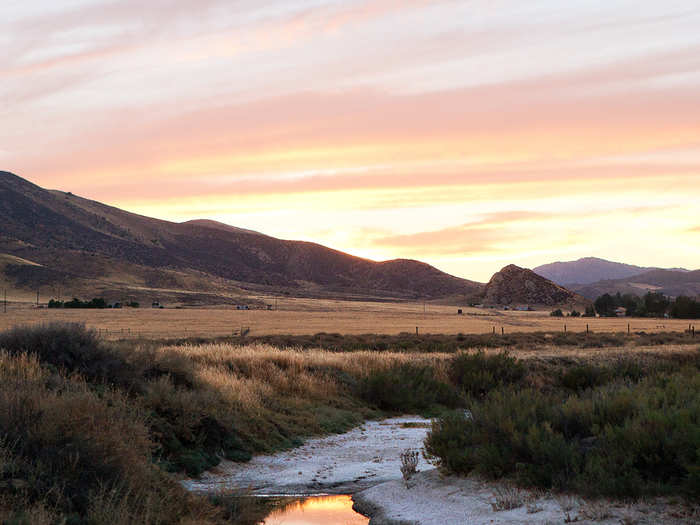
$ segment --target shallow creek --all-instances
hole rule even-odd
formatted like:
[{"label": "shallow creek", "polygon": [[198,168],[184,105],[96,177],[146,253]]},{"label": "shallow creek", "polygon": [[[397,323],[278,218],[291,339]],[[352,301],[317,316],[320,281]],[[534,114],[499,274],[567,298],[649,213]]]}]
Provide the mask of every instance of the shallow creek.
[{"label": "shallow creek", "polygon": [[[270,495],[281,495],[350,494],[381,482],[400,478],[400,453],[407,449],[421,449],[430,424],[430,420],[418,417],[400,417],[377,421],[369,421],[347,433],[308,440],[300,447],[271,455],[256,456],[247,463],[222,462],[219,466],[196,479],[183,480],[183,485],[189,490],[197,492],[239,491],[259,496]],[[434,468],[421,457],[418,467],[422,471]]]},{"label": "shallow creek", "polygon": [[352,510],[353,503],[350,495],[330,495],[326,496],[314,496],[290,502],[280,506],[269,514],[262,523],[266,525],[368,525],[369,519]]},{"label": "shallow creek", "polygon": [[[307,440],[301,447],[271,455],[254,457],[249,463],[224,462],[198,479],[183,480],[183,485],[189,490],[197,492],[244,492],[256,497],[293,495],[297,498],[278,507],[263,521],[267,525],[279,524],[292,525],[345,525],[368,524],[368,519],[352,511],[351,494],[386,481],[400,479],[400,454],[407,449],[421,450],[431,420],[415,416],[405,416],[381,421],[369,421],[347,433]],[[434,468],[421,457],[418,469],[424,471]]]}]

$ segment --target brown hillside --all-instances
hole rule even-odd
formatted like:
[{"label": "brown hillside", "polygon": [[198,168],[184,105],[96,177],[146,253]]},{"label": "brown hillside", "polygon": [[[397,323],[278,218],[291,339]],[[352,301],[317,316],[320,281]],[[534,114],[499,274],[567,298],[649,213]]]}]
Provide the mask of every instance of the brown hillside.
[{"label": "brown hillside", "polygon": [[414,299],[426,299],[477,293],[483,285],[449,275],[421,262],[409,260],[376,262],[356,257],[313,243],[283,240],[210,221],[192,221],[179,224],[138,215],[67,193],[46,190],[8,172],[0,172],[0,253],[22,258],[40,265],[6,264],[3,271],[8,280],[23,288],[62,286],[70,288],[79,280],[83,289],[90,282],[133,288],[199,290],[210,292],[229,288],[235,292],[248,287],[297,295],[324,294],[341,294]]}]

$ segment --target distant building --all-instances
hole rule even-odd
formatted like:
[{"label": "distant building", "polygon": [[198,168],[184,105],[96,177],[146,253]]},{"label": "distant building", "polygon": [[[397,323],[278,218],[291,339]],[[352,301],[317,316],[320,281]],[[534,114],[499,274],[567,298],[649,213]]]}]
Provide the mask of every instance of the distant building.
[{"label": "distant building", "polygon": [[620,317],[625,317],[627,313],[627,309],[623,307],[617,307],[615,310],[615,316]]},{"label": "distant building", "polygon": [[238,310],[249,310],[249,306],[247,305],[237,305],[236,308]]},{"label": "distant building", "polygon": [[152,304],[152,308],[160,308],[162,307],[159,301],[154,301]]}]

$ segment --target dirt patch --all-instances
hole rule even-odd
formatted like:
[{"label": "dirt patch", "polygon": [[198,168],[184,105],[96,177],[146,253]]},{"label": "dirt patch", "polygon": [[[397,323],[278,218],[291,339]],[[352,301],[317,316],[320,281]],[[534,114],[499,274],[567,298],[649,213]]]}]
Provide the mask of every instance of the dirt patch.
[{"label": "dirt patch", "polygon": [[409,489],[401,479],[376,485],[353,496],[355,510],[371,517],[370,525],[442,525],[448,523],[461,523],[470,525],[517,524],[526,523],[536,525],[571,522],[608,525],[630,523],[637,525],[668,524],[686,525],[698,523],[700,512],[697,507],[684,506],[661,499],[630,504],[605,500],[586,501],[574,496],[542,494],[507,487],[501,484],[490,483],[473,478],[463,478],[441,475],[436,469],[416,474]]},{"label": "dirt patch", "polygon": [[[299,447],[289,451],[266,456],[256,456],[247,464],[224,462],[214,471],[208,472],[196,480],[186,480],[182,483],[188,490],[203,492],[237,489],[250,490],[257,495],[286,494],[351,493],[385,481],[401,478],[399,454],[406,449],[421,449],[430,425],[430,420],[418,417],[399,417],[385,420],[368,422],[357,428],[344,434],[309,440]],[[421,457],[417,469],[425,470],[434,468]]]}]

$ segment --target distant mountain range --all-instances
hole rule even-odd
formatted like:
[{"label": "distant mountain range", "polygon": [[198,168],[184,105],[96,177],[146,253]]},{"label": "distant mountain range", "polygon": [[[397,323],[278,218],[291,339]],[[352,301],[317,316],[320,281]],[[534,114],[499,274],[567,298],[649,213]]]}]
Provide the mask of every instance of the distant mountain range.
[{"label": "distant mountain range", "polygon": [[[574,261],[562,262],[556,262],[535,267],[534,272],[561,285],[566,286],[575,284],[580,285],[589,284],[604,280],[610,280],[623,279],[661,268],[651,267],[644,267],[616,262],[594,257],[586,257]],[[674,267],[673,271],[687,272],[689,270]]]},{"label": "distant mountain range", "polygon": [[440,300],[452,303],[481,302],[488,304],[548,306],[581,304],[606,292],[646,293],[646,289],[656,289],[674,295],[700,293],[699,272],[654,270],[592,258],[541,266],[532,271],[509,264],[486,284],[455,277],[420,261],[405,259],[376,262],[354,256],[313,243],[278,239],[261,233],[208,220],[175,223],[142,216],[61,191],[43,189],[11,173],[0,171],[0,286],[23,292],[26,297],[39,291],[42,296],[59,298],[103,296],[109,300],[132,299],[146,301],[155,298],[187,305],[262,301],[261,294],[380,300]]},{"label": "distant mountain range", "polygon": [[700,271],[691,271],[682,268],[664,269],[638,266],[615,262],[593,257],[589,257],[567,262],[557,262],[536,267],[533,271],[590,299],[594,299],[605,293],[628,293],[642,295],[651,290],[673,296],[684,295],[695,296],[700,294]]}]

